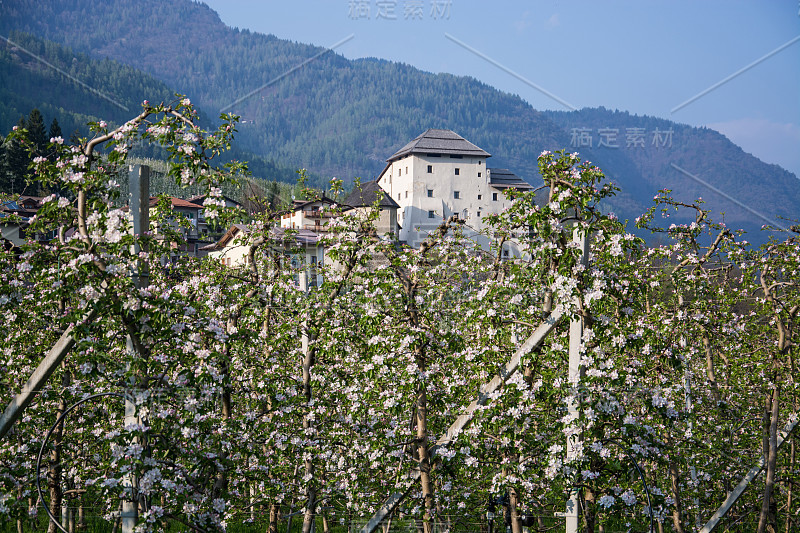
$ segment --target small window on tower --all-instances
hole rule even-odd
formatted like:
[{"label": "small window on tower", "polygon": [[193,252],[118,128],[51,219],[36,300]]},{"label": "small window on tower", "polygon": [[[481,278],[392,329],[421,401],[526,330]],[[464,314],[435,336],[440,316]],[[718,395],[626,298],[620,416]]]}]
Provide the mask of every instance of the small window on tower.
[{"label": "small window on tower", "polygon": [[429,210],[428,213],[428,218],[431,219],[435,218],[435,211],[431,210]]},{"label": "small window on tower", "polygon": [[481,177],[482,175],[482,173],[480,172],[478,172],[478,177]]},{"label": "small window on tower", "polygon": [[427,165],[427,173],[432,173],[432,165]]},{"label": "small window on tower", "polygon": [[477,199],[480,200],[482,199],[482,195],[480,193],[478,196],[477,194]]},{"label": "small window on tower", "polygon": [[405,198],[408,198],[408,191],[405,191]]},{"label": "small window on tower", "polygon": [[427,197],[432,198],[433,196],[433,190],[431,189],[427,189]]},{"label": "small window on tower", "polygon": [[493,201],[497,201],[498,199],[498,193],[493,193],[492,195],[492,199]]},{"label": "small window on tower", "polygon": [[454,199],[459,199],[460,197],[460,191],[454,191]]},{"label": "small window on tower", "polygon": [[455,175],[459,175],[460,174],[460,170],[459,168],[455,168]]}]

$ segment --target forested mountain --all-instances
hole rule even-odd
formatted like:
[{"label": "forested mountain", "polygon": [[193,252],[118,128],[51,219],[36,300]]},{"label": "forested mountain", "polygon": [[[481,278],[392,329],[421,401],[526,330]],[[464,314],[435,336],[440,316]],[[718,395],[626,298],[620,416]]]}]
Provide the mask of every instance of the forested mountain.
[{"label": "forested mountain", "polygon": [[[140,111],[143,100],[154,102],[169,102],[176,99],[176,92],[161,81],[131,66],[112,59],[95,59],[64,46],[20,32],[12,31],[5,42],[0,42],[0,95],[0,132],[6,133],[33,109],[38,109],[48,125],[56,119],[65,139],[73,135],[84,136],[88,134],[87,122],[105,120],[111,125],[118,125],[131,118]],[[295,169],[268,159],[244,151],[236,146],[227,156],[249,162],[251,171],[258,178],[291,182],[296,179]],[[134,147],[134,153],[139,156],[159,158],[165,155],[150,148]],[[201,120],[206,128],[214,128],[213,113],[203,113]],[[312,182],[319,182],[318,178],[312,176]]]},{"label": "forested mountain", "polygon": [[[571,112],[544,112],[548,117],[570,134],[570,145],[600,165],[609,177],[621,184],[637,198],[646,203],[654,192],[662,188],[672,189],[675,198],[689,203],[700,197],[718,214],[725,213],[724,220],[732,228],[743,228],[752,234],[769,220],[785,226],[790,226],[781,217],[797,219],[800,214],[800,182],[795,175],[778,166],[764,163],[712,129],[693,127],[658,118],[599,108],[587,109]],[[581,146],[582,135],[584,140],[588,137],[593,146]]]},{"label": "forested mountain", "polygon": [[[648,206],[657,189],[672,188],[684,201],[702,196],[716,212],[725,211],[727,223],[754,231],[764,223],[741,203],[773,220],[778,216],[799,217],[800,181],[781,168],[761,162],[712,130],[691,127],[664,120],[599,109],[586,109],[571,113],[540,113],[518,97],[499,91],[472,78],[423,72],[409,65],[374,59],[348,60],[324,49],[225,26],[207,5],[187,0],[126,0],[98,3],[87,0],[44,0],[35,4],[22,0],[5,0],[0,6],[0,31],[21,30],[65,45],[96,58],[111,58],[145,71],[200,104],[212,118],[223,110],[240,114],[244,120],[237,139],[245,149],[294,168],[305,167],[323,177],[370,178],[378,175],[388,155],[429,127],[452,129],[492,154],[491,166],[509,168],[532,183],[538,182],[536,159],[541,150],[567,148],[595,162],[623,188],[624,193],[608,206],[624,218],[633,218]],[[619,148],[598,147],[600,128],[616,129]],[[732,202],[671,165],[675,164],[741,202]],[[627,146],[628,129],[643,130],[645,143]],[[592,145],[582,144],[575,130],[590,130]],[[656,130],[664,133],[653,143]],[[318,55],[299,69],[293,68]]]}]

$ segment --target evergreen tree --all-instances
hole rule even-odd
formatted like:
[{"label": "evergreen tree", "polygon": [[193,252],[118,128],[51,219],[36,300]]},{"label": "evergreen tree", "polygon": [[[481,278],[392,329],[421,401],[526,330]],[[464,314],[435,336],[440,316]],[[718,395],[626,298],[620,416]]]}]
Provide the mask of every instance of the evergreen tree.
[{"label": "evergreen tree", "polygon": [[6,143],[6,139],[0,134],[0,193],[7,192],[10,188],[10,177],[6,161],[7,156]]},{"label": "evergreen tree", "polygon": [[[28,166],[30,162],[30,158],[25,148],[16,139],[6,143],[6,163],[9,179],[8,190],[3,191],[14,194],[19,194],[24,191],[26,178],[28,174]],[[18,129],[23,129],[27,126],[24,117],[21,117],[17,125]]]},{"label": "evergreen tree", "polygon": [[35,147],[36,154],[39,155],[44,156],[47,151],[48,139],[43,117],[41,113],[38,109],[34,108],[29,115],[26,126],[28,133],[28,137]]},{"label": "evergreen tree", "polygon": [[53,120],[50,126],[49,133],[49,137],[50,139],[63,136],[61,128],[58,122],[57,118],[53,118]]}]

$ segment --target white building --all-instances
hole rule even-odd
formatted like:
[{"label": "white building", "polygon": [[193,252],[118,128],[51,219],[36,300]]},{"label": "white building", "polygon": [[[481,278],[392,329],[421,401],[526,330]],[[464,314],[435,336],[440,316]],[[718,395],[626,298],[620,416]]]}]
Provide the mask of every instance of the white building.
[{"label": "white building", "polygon": [[[321,286],[323,282],[323,277],[319,272],[324,260],[324,248],[319,241],[319,235],[307,229],[288,230],[282,227],[275,227],[270,233],[268,245],[272,252],[279,254],[284,258],[295,273],[295,280],[301,288],[306,289],[310,286]],[[240,224],[233,224],[230,228],[217,242],[203,247],[210,261],[219,261],[222,265],[237,268],[247,268],[250,264],[249,258],[251,249],[250,229],[246,225]]]},{"label": "white building", "polygon": [[[477,232],[485,228],[484,220],[487,215],[501,212],[511,204],[503,192],[511,187],[521,190],[530,190],[532,186],[505,169],[488,169],[485,164],[490,154],[450,130],[428,129],[394,154],[387,161],[387,165],[377,180],[379,184],[400,207],[398,211],[398,223],[401,227],[399,239],[417,248],[432,230],[436,229],[444,220],[456,213],[465,222],[466,226]],[[486,239],[480,239],[482,245],[486,244]]]}]

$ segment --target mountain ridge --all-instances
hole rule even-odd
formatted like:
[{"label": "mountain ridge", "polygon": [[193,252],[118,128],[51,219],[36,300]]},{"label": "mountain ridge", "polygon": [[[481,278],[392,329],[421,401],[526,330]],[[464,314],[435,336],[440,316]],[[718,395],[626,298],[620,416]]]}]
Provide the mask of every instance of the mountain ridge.
[{"label": "mountain ridge", "polygon": [[[508,168],[532,183],[538,182],[537,157],[542,150],[566,149],[594,162],[624,189],[607,207],[623,218],[634,218],[650,205],[656,190],[670,187],[683,202],[705,197],[718,219],[724,210],[727,223],[754,232],[763,224],[744,205],[765,213],[765,219],[798,218],[800,182],[789,172],[756,159],[714,130],[687,126],[656,117],[640,116],[597,108],[568,112],[539,111],[517,96],[499,91],[473,78],[424,72],[412,66],[377,58],[350,60],[323,48],[225,26],[217,14],[203,3],[180,0],[168,4],[154,0],[125,0],[96,6],[87,0],[43,1],[34,8],[19,0],[5,1],[0,7],[0,30],[21,29],[75,48],[96,57],[105,56],[136,66],[189,96],[211,115],[246,95],[254,93],[229,109],[244,118],[237,141],[243,148],[295,167],[304,167],[322,176],[374,178],[395,150],[428,128],[450,128],[492,154],[491,166]],[[670,146],[649,146],[642,150],[573,145],[573,128],[617,128],[623,141],[626,128],[644,128],[649,134],[658,123],[673,130]],[[703,180],[726,193],[722,196],[702,184]]]}]

